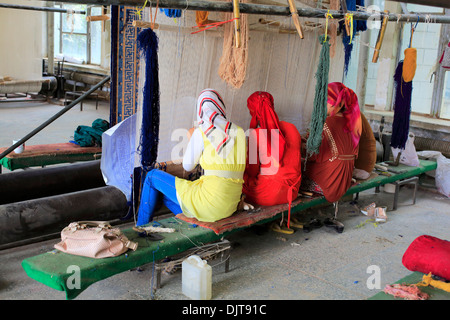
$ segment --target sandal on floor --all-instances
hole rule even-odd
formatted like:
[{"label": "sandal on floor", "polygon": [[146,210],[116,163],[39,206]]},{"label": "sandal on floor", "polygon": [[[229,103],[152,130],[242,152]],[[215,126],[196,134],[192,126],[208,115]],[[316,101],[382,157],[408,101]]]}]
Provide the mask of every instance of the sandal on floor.
[{"label": "sandal on floor", "polygon": [[290,228],[287,227],[286,222],[282,222],[284,223],[280,226],[281,225],[277,222],[273,222],[271,226],[271,230],[273,230],[273,231],[285,234],[293,234],[294,232],[294,230]]},{"label": "sandal on floor", "polygon": [[290,227],[298,229],[305,229],[303,228],[307,225],[304,223],[300,222],[297,218],[293,217],[290,220]]},{"label": "sandal on floor", "polygon": [[377,207],[375,210],[375,221],[378,222],[386,222],[387,218],[386,211],[387,211],[387,207]]},{"label": "sandal on floor", "polygon": [[376,205],[374,202],[370,204],[362,209],[361,208],[361,213],[362,213],[367,216],[372,217],[370,216],[374,216],[376,207]]},{"label": "sandal on floor", "polygon": [[338,233],[342,233],[344,229],[344,225],[340,222],[333,218],[334,219],[327,218],[326,220],[325,218],[324,225],[327,227],[331,227],[335,228],[335,229]]},{"label": "sandal on floor", "polygon": [[304,229],[304,232],[309,232],[313,230],[314,229],[316,229],[320,228],[324,225],[320,220],[316,219],[311,219],[310,222],[305,225],[303,229]]}]

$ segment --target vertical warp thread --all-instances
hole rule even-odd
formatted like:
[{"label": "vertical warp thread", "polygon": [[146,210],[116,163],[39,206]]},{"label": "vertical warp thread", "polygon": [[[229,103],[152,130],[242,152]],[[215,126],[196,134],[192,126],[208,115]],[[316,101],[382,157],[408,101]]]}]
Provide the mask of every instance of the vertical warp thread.
[{"label": "vertical warp thread", "polygon": [[307,148],[307,157],[318,153],[322,140],[322,134],[323,128],[327,115],[328,80],[329,67],[330,61],[329,48],[330,46],[328,40],[324,42],[325,35],[319,36],[319,41],[322,45],[320,54],[318,67],[315,75],[316,81],[315,93],[311,118],[309,135],[306,146]]},{"label": "vertical warp thread", "polygon": [[142,123],[140,141],[138,151],[141,156],[141,163],[144,168],[153,166],[157,158],[159,135],[160,113],[160,107],[159,74],[158,57],[157,53],[158,49],[158,40],[157,36],[151,28],[147,28],[140,32],[137,39],[139,51],[141,55],[145,60],[145,82],[143,90]]}]

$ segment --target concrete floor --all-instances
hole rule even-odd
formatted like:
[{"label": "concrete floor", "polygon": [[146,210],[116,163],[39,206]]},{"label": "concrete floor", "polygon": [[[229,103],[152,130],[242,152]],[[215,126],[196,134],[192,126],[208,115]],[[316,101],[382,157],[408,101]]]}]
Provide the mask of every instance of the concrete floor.
[{"label": "concrete floor", "polygon": [[[223,261],[209,261],[213,268],[212,300],[364,300],[376,294],[387,284],[393,283],[412,273],[402,265],[402,257],[411,242],[420,235],[427,234],[443,239],[450,240],[448,231],[450,227],[449,199],[432,190],[419,188],[416,205],[412,205],[412,189],[402,187],[400,193],[398,210],[392,211],[393,195],[385,192],[375,193],[374,188],[359,194],[358,205],[362,207],[374,201],[380,206],[388,206],[388,222],[374,225],[349,202],[340,203],[339,220],[345,224],[345,231],[339,234],[326,226],[308,233],[298,229],[292,236],[272,232],[267,225],[238,232],[227,238],[232,244],[230,271],[225,274]],[[156,281],[152,263],[135,270],[127,271],[96,283],[83,292],[77,300],[189,300],[182,292],[181,270],[168,274],[163,273],[161,288],[155,291],[151,290],[151,283]],[[26,276],[21,266],[22,259],[52,250],[57,239],[0,251],[0,300],[44,300],[65,300],[64,293],[50,288]],[[0,145],[9,146],[12,140],[22,136],[60,110],[60,106],[28,103],[22,106],[0,103]],[[103,102],[97,112],[94,105],[85,107],[81,113],[76,107],[30,141],[30,144],[65,142],[73,139],[73,132],[79,124],[89,125],[97,118],[109,119],[109,105]],[[307,221],[313,217],[321,219],[333,216],[333,208],[329,206],[318,209],[312,209],[299,214],[300,219]],[[368,280],[371,275],[370,266],[380,267],[380,288],[368,288]]]}]

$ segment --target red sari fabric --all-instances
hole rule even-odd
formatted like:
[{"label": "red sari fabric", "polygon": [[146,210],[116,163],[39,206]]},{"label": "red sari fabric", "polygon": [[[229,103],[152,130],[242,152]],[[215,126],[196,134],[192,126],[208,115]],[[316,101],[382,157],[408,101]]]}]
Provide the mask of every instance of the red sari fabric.
[{"label": "red sari fabric", "polygon": [[352,133],[344,129],[347,123],[346,118],[339,114],[327,117],[322,136],[322,142],[318,154],[307,159],[306,168],[303,174],[319,185],[327,201],[332,202],[336,202],[343,196],[350,186],[352,177],[355,159],[358,154],[358,145],[354,146],[353,141]]},{"label": "red sari fabric", "polygon": [[297,196],[301,181],[301,136],[296,127],[291,123],[280,121],[274,109],[272,96],[266,92],[257,91],[248,98],[247,105],[252,117],[250,124],[249,144],[246,168],[244,175],[243,192],[246,196],[246,201],[256,205],[270,206],[280,204],[289,203],[288,227],[289,227],[291,203]]},{"label": "red sari fabric", "polygon": [[[253,204],[267,206],[288,203],[297,197],[301,181],[301,136],[297,129],[293,124],[282,121],[279,121],[280,129],[285,138],[285,146],[284,155],[275,174],[264,174],[264,170],[270,171],[270,164],[262,164],[257,156],[257,163],[249,163],[249,157],[247,157],[247,165],[244,174],[244,181],[243,192],[246,196],[246,201]],[[261,132],[260,128],[251,131],[249,139],[249,152],[250,150],[250,143],[254,143],[259,137]],[[260,148],[257,149],[259,154]],[[288,195],[291,195],[290,200]]]}]

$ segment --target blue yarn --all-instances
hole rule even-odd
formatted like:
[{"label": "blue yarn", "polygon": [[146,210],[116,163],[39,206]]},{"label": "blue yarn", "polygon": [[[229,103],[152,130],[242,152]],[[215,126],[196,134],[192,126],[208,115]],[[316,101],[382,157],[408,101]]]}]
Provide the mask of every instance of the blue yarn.
[{"label": "blue yarn", "polygon": [[153,167],[157,157],[159,137],[160,109],[159,73],[158,58],[158,38],[151,28],[147,28],[140,32],[137,38],[138,48],[141,55],[145,60],[145,82],[143,90],[143,97],[142,124],[140,141],[138,151],[141,155],[141,163],[144,168],[149,168]]},{"label": "blue yarn", "polygon": [[395,148],[404,149],[408,138],[411,108],[412,86],[412,81],[408,82],[404,81],[402,76],[403,68],[403,61],[400,61],[394,75],[394,88],[395,92],[394,107],[394,118],[392,128],[391,147]]},{"label": "blue yarn", "polygon": [[165,15],[172,18],[176,18],[181,17],[181,15],[182,11],[179,9],[164,9],[160,8],[160,11],[165,13]]},{"label": "blue yarn", "polygon": [[[343,37],[344,53],[345,51],[344,62],[344,75],[346,76],[347,74],[353,48],[353,43],[350,43],[350,36],[346,34],[344,24],[345,23],[341,22],[340,27]],[[357,32],[362,32],[367,30],[367,22],[364,20],[354,20],[354,25],[352,38],[354,38]],[[352,12],[357,11],[357,6],[364,6],[364,0],[346,0],[347,7],[347,11]]]}]

